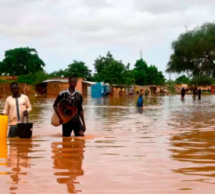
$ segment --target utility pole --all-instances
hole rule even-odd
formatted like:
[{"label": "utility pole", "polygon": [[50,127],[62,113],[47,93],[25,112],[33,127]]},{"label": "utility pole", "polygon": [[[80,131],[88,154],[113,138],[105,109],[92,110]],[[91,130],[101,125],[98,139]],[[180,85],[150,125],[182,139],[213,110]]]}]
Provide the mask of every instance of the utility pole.
[{"label": "utility pole", "polygon": [[140,50],[140,59],[142,59],[142,50]]}]

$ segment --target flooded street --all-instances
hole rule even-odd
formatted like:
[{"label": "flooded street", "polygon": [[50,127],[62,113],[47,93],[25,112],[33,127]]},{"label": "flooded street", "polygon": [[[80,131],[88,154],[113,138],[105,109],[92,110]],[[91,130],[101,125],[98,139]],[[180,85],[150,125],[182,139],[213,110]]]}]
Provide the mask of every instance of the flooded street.
[{"label": "flooded street", "polygon": [[[201,101],[193,101],[190,95],[185,96],[185,102],[181,102],[179,94],[174,96],[161,96],[144,98],[144,111],[138,111],[135,107],[137,97],[125,97],[90,99],[84,99],[83,105],[87,129],[85,138],[62,138],[61,127],[54,127],[49,123],[53,112],[52,106],[55,99],[31,99],[33,109],[30,115],[30,121],[34,123],[32,139],[25,139],[13,138],[5,140],[0,140],[0,193],[81,193],[214,193],[215,189],[215,96],[203,96]],[[0,99],[0,111],[3,107],[3,99]]]}]

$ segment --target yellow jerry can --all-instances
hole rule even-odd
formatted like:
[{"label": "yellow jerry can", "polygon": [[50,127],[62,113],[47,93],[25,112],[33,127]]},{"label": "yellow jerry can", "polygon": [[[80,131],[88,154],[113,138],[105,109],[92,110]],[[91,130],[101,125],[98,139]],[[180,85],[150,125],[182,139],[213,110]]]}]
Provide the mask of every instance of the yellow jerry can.
[{"label": "yellow jerry can", "polygon": [[8,123],[8,117],[4,115],[0,115],[0,139],[6,139],[7,137]]},{"label": "yellow jerry can", "polygon": [[[7,139],[0,139],[0,166],[8,165],[7,164]],[[0,171],[0,176],[2,174]]]}]

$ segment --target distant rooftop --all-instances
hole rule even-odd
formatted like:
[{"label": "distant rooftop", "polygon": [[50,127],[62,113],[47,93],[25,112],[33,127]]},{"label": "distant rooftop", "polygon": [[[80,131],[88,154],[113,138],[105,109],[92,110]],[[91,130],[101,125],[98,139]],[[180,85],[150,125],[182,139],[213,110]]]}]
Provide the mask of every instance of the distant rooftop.
[{"label": "distant rooftop", "polygon": [[43,83],[52,82],[62,82],[67,83],[68,82],[68,78],[64,79],[66,78],[61,78],[63,79],[48,79],[44,81],[43,82]]},{"label": "distant rooftop", "polygon": [[[55,78],[57,79],[54,78],[52,79],[48,79],[44,81],[43,82],[43,83],[54,82],[60,82],[67,83],[68,82],[68,78]],[[83,80],[83,84],[84,83],[92,85],[96,84],[98,82],[94,82],[88,81]]]}]

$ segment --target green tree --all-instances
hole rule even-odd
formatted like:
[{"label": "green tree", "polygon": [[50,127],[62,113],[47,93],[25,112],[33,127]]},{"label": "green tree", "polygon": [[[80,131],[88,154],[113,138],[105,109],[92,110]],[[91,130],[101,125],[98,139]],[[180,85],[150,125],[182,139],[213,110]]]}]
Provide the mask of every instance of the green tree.
[{"label": "green tree", "polygon": [[133,72],[134,72],[135,83],[138,85],[147,85],[147,76],[148,66],[146,62],[142,59],[138,59],[140,60],[137,60],[134,66]]},{"label": "green tree", "polygon": [[205,75],[200,75],[202,76],[196,76],[192,78],[190,84],[198,86],[199,85],[205,85],[203,86],[211,85],[215,83],[215,80],[212,78]]},{"label": "green tree", "polygon": [[161,73],[163,72],[158,71],[157,67],[153,65],[152,65],[148,67],[147,72],[147,84],[150,85],[154,84],[155,85],[163,85],[165,82],[165,78],[163,74]]},{"label": "green tree", "polygon": [[183,75],[179,77],[175,80],[175,83],[180,84],[189,84],[190,83],[190,79],[184,75]]},{"label": "green tree", "polygon": [[68,65],[68,67],[65,72],[65,76],[69,77],[70,76],[78,77],[87,78],[91,76],[91,70],[89,70],[87,66],[86,66],[84,62],[80,61],[75,61],[74,59],[73,63]]},{"label": "green tree", "polygon": [[39,71],[42,71],[44,66],[45,66],[44,62],[40,59],[35,49],[26,47],[27,48],[16,48],[5,52],[5,57],[1,63],[0,61],[0,75],[5,74],[14,76],[15,74],[16,76],[32,73]]},{"label": "green tree", "polygon": [[101,75],[103,75],[103,81],[112,84],[121,84],[130,85],[134,83],[134,79],[132,71],[129,70],[129,64],[127,67],[120,61],[118,61],[114,60],[102,70]]},{"label": "green tree", "polygon": [[123,83],[126,85],[131,85],[135,84],[135,81],[134,74],[133,70],[131,70],[129,69],[130,65],[129,63],[127,66],[126,65],[123,73]]},{"label": "green tree", "polygon": [[169,63],[168,63],[166,71],[169,72],[174,72],[181,73],[185,72],[194,77],[202,75],[213,77],[215,77],[215,23],[207,23],[202,26],[194,29],[194,30],[181,34],[177,40],[172,43],[173,54],[170,57]]},{"label": "green tree", "polygon": [[72,76],[77,77],[88,78],[86,79],[91,78],[91,70],[89,70],[87,66],[86,66],[84,62],[80,61],[78,61],[74,60],[73,63],[68,65],[68,68],[64,69],[65,70],[61,69],[59,71],[55,71],[49,74],[50,77],[67,77]]},{"label": "green tree", "polygon": [[115,60],[113,56],[109,51],[106,56],[100,56],[95,60],[94,65],[96,72],[93,77],[90,78],[91,80],[99,82],[103,81],[112,84],[120,84],[129,85],[134,84],[134,80],[133,71],[129,70],[129,68],[130,64],[129,64],[126,66],[120,61]]},{"label": "green tree", "polygon": [[101,82],[103,80],[100,76],[100,75],[96,73],[86,79],[89,81],[98,82]]},{"label": "green tree", "polygon": [[17,82],[20,83],[35,84],[42,82],[45,80],[46,80],[51,77],[44,71],[38,71],[38,72],[26,74],[27,75],[22,75],[18,76]]},{"label": "green tree", "polygon": [[44,71],[39,71],[33,74],[34,82],[35,83],[40,83],[50,78],[50,76]]},{"label": "green tree", "polygon": [[50,77],[66,77],[64,76],[68,74],[67,70],[60,69],[59,71],[55,71],[49,74]]},{"label": "green tree", "polygon": [[104,68],[109,65],[114,61],[115,61],[111,53],[109,51],[106,56],[107,57],[103,56],[98,56],[100,57],[95,60],[94,65],[95,69],[98,74],[101,74]]}]

